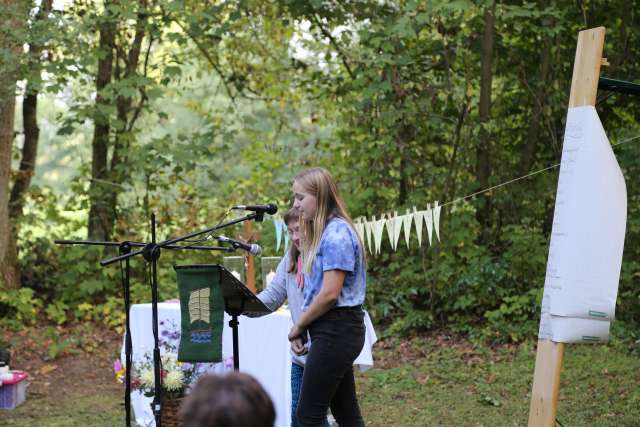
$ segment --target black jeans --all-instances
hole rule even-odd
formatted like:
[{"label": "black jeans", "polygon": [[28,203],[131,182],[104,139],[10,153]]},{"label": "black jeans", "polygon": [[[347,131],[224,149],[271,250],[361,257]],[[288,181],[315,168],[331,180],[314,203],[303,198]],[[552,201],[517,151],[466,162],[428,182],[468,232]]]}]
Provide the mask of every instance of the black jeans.
[{"label": "black jeans", "polygon": [[315,426],[323,426],[323,421],[329,407],[340,427],[355,427],[364,426],[356,395],[353,371],[353,363],[363,348],[365,336],[364,313],[360,307],[339,307],[332,309],[310,325],[311,347],[306,359],[297,413],[298,425],[302,427]]}]

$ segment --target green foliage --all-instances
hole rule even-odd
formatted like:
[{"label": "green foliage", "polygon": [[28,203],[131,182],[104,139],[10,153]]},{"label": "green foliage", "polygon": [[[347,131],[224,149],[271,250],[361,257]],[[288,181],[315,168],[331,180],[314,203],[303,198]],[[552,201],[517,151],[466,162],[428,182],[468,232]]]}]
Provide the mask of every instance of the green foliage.
[{"label": "green foliage", "polygon": [[[465,1],[372,1],[337,2],[285,0],[272,2],[245,0],[190,2],[164,0],[151,4],[144,20],[146,58],[134,72],[111,80],[104,92],[105,104],[95,102],[95,77],[98,58],[106,54],[97,47],[100,24],[118,22],[119,67],[126,65],[124,51],[131,46],[140,2],[122,1],[104,8],[77,1],[49,22],[50,32],[33,29],[32,39],[51,34],[54,56],[44,65],[41,102],[41,156],[20,228],[21,280],[36,301],[42,301],[52,322],[64,322],[64,318],[96,319],[120,326],[124,311],[119,266],[100,268],[98,261],[116,253],[110,249],[53,246],[52,238],[86,237],[94,120],[107,117],[112,125],[110,147],[119,141],[126,146],[126,157],[105,185],[105,195],[116,200],[113,238],[149,241],[149,214],[157,213],[159,240],[219,223],[228,206],[245,202],[277,202],[283,212],[290,203],[291,179],[301,167],[327,166],[336,177],[353,218],[426,206],[436,200],[446,204],[441,217],[441,241],[403,244],[394,253],[385,242],[381,254],[369,256],[367,307],[375,320],[388,326],[387,335],[443,327],[493,341],[522,341],[536,336],[557,179],[553,170],[463,201],[460,197],[480,190],[476,171],[478,139],[481,127],[490,133],[490,186],[559,163],[566,108],[578,30],[599,25],[608,27],[605,51],[611,65],[606,75],[637,81],[639,35],[631,30],[636,1],[615,1],[606,9],[570,2],[497,3],[490,120],[481,123],[479,113],[484,3]],[[616,317],[624,322],[627,334],[640,324],[640,264],[639,148],[636,141],[614,149],[627,180],[628,222]],[[619,94],[600,101],[597,111],[613,143],[637,135],[639,106]],[[222,262],[218,253],[163,251],[159,266],[160,299],[176,297],[173,264]],[[150,301],[147,267],[139,260],[132,261],[132,301]],[[275,253],[273,228],[270,222],[254,225],[267,255]],[[140,107],[133,126],[125,129],[117,107],[127,100]],[[2,309],[14,314],[19,310],[3,295]],[[482,226],[477,217],[487,204],[489,217]],[[240,226],[224,231],[237,237]]]},{"label": "green foliage", "polygon": [[46,337],[48,343],[46,360],[53,360],[64,354],[71,353],[76,353],[79,351],[75,348],[78,341],[73,337],[61,339],[59,335],[59,331],[55,327],[48,326],[45,330],[44,336]]},{"label": "green foliage", "polygon": [[34,296],[34,291],[29,288],[23,288],[19,289],[11,289],[0,292],[0,325],[7,328],[18,329],[27,324],[33,324],[37,317],[40,307],[42,307],[42,301]]},{"label": "green foliage", "polygon": [[377,278],[369,282],[368,300],[375,318],[395,318],[387,333],[403,332],[408,330],[447,326],[461,332],[469,333],[486,321],[483,334],[492,339],[500,341],[509,340],[518,341],[534,336],[535,321],[540,309],[541,286],[532,287],[529,277],[541,277],[544,273],[544,263],[546,259],[546,241],[542,238],[531,238],[535,231],[522,226],[511,226],[503,244],[506,248],[497,255],[474,243],[479,229],[473,210],[467,205],[461,208],[452,210],[443,226],[442,234],[443,240],[430,247],[423,247],[420,252],[424,261],[420,264],[414,261],[415,255],[405,255],[404,248],[394,255],[383,255],[370,264],[372,268],[371,274]]},{"label": "green foliage", "polygon": [[46,307],[45,311],[48,318],[49,319],[59,325],[61,325],[67,321],[67,315],[68,305],[63,302],[64,301],[59,300],[53,302]]}]

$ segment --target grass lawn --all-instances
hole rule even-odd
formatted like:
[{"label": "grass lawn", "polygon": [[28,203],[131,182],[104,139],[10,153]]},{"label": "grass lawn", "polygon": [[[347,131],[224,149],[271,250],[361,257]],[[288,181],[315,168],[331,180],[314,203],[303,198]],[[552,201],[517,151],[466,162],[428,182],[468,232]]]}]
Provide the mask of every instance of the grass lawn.
[{"label": "grass lawn", "polygon": [[[362,408],[369,426],[527,426],[535,353],[534,343],[512,346],[477,348],[463,341],[440,337],[423,337],[402,341],[395,339],[382,342],[376,353],[377,367],[359,376],[358,391]],[[640,426],[640,359],[623,348],[610,346],[567,345],[565,352],[557,419],[565,426]]]},{"label": "grass lawn", "polygon": [[[357,374],[358,394],[367,425],[373,427],[406,426],[522,426],[527,424],[529,401],[535,354],[534,343],[497,347],[475,346],[465,340],[444,335],[431,335],[400,339],[395,338],[383,340],[374,346],[375,369]],[[34,376],[26,402],[13,411],[0,410],[0,425],[23,426],[88,426],[95,427],[120,426],[124,424],[121,386],[114,381],[111,364],[119,353],[121,338],[115,332],[83,327],[60,329],[56,338],[40,329],[9,333],[14,355],[13,368],[28,370]],[[565,426],[640,426],[640,358],[615,342],[606,346],[573,345],[566,348],[562,374],[558,419]],[[63,349],[59,353],[47,351],[51,344]],[[69,345],[60,347],[60,341]]]}]

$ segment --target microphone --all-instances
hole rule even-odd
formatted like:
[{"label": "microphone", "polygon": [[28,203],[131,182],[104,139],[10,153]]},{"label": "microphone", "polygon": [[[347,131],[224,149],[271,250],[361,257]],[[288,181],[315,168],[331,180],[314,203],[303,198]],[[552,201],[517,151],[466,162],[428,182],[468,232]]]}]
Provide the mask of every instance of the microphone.
[{"label": "microphone", "polygon": [[223,236],[214,237],[219,241],[223,242],[227,242],[231,244],[233,248],[238,249],[242,249],[250,253],[251,255],[256,256],[260,254],[262,249],[259,245],[255,244],[250,244],[237,240]]},{"label": "microphone", "polygon": [[275,204],[270,203],[265,205],[237,205],[232,207],[232,209],[250,211],[261,213],[266,213],[272,215],[276,213],[278,209]]}]

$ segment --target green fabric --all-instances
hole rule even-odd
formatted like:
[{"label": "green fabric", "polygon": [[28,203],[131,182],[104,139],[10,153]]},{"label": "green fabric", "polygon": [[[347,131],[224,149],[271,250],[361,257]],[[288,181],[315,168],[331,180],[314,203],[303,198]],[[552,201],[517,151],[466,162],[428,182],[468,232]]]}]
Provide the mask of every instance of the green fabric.
[{"label": "green fabric", "polygon": [[220,281],[220,271],[218,266],[212,265],[196,265],[198,266],[175,267],[181,307],[181,335],[177,360],[185,362],[220,362],[222,358],[222,339],[224,308],[224,303]]}]

